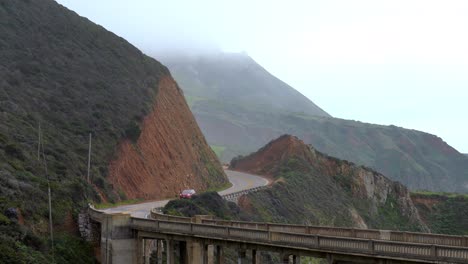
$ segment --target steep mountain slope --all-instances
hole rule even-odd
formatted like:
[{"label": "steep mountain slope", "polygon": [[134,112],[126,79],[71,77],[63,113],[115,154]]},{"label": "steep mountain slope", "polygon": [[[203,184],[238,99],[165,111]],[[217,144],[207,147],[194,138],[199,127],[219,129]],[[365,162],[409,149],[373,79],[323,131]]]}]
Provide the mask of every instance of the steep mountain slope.
[{"label": "steep mountain slope", "polygon": [[[0,263],[51,263],[51,255],[46,253],[50,243],[42,237],[47,233],[47,175],[51,179],[53,218],[56,226],[72,222],[78,210],[89,201],[104,199],[111,202],[129,198],[159,198],[174,194],[189,182],[201,189],[218,187],[226,183],[227,179],[215,155],[207,144],[185,102],[182,93],[165,67],[155,60],[146,56],[123,39],[66,9],[52,0],[1,0],[0,6],[0,131]],[[56,234],[56,263],[76,262],[78,258],[90,264],[91,254],[77,255],[83,252],[71,237]],[[90,184],[86,181],[89,132],[92,134],[92,155]]]},{"label": "steep mountain slope", "polygon": [[300,140],[293,136],[285,135],[269,143],[258,151],[244,158],[234,160],[231,164],[232,169],[263,175],[268,175],[274,179],[274,183],[270,189],[247,195],[240,202],[240,207],[261,219],[270,221],[322,225],[349,226],[388,229],[409,230],[428,230],[420,219],[418,213],[411,200],[409,192],[406,187],[399,183],[391,181],[384,176],[370,169],[342,160],[327,156],[306,145]]},{"label": "steep mountain slope", "polygon": [[[298,103],[293,104],[294,109],[283,109],[263,107],[266,100],[275,103],[283,98],[281,93],[270,92],[269,87],[282,87],[275,82],[283,83],[270,75],[256,75],[257,69],[261,67],[245,55],[240,54],[216,55],[212,54],[198,57],[163,58],[176,78],[180,82],[186,98],[207,140],[223,161],[227,162],[237,155],[245,155],[256,150],[274,138],[286,133],[295,135],[325,153],[373,168],[394,180],[400,181],[412,189],[424,189],[442,191],[468,191],[468,159],[436,136],[421,132],[392,126],[382,126],[328,117],[324,113],[308,111],[311,107],[316,107],[310,102],[308,107]],[[255,100],[249,100],[250,93]],[[230,96],[217,96],[220,94]]]},{"label": "steep mountain slope", "polygon": [[229,102],[243,109],[267,113],[273,111],[305,113],[309,115],[330,116],[307,98],[291,87],[269,73],[251,58],[244,54],[214,52],[203,55],[185,55],[181,54],[171,55],[162,54],[156,57],[169,67],[175,78],[184,90],[186,98],[191,105],[203,108],[203,106],[215,106],[219,103]]}]

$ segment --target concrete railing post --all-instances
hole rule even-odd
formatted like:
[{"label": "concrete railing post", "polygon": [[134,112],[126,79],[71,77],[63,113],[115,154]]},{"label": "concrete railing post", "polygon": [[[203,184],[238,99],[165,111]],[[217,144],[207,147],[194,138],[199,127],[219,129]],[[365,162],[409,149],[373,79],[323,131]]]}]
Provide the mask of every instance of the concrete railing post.
[{"label": "concrete railing post", "polygon": [[468,236],[464,236],[464,244],[463,245],[464,247],[468,247]]},{"label": "concrete railing post", "polygon": [[431,248],[431,255],[433,258],[437,258],[437,250],[436,245],[432,245]]},{"label": "concrete railing post", "polygon": [[372,254],[374,254],[375,247],[374,242],[373,240],[369,240],[368,245],[369,252]]}]

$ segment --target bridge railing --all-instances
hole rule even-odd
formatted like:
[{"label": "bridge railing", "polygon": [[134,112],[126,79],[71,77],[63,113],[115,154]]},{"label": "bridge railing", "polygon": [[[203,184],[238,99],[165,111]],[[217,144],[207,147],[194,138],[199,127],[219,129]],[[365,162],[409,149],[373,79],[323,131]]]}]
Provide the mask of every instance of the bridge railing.
[{"label": "bridge railing", "polygon": [[188,217],[174,216],[162,214],[163,213],[158,212],[158,210],[153,209],[150,213],[152,219],[154,219],[164,221],[169,221],[184,222],[188,223],[195,222],[192,218]]},{"label": "bridge railing", "polygon": [[213,219],[214,220],[203,220],[203,223],[207,224],[216,225],[236,227],[285,232],[296,233],[312,234],[330,236],[347,237],[368,239],[396,241],[404,242],[428,244],[434,244],[451,246],[468,247],[468,236],[459,236],[435,234],[397,231],[384,230],[368,229],[345,228],[335,227],[311,226],[300,225],[282,224],[255,222],[217,220]]},{"label": "bridge railing", "polygon": [[96,209],[95,209],[94,205],[90,204],[89,203],[88,210],[88,211],[90,219],[95,220],[93,221],[101,222],[104,218],[104,212],[100,211]]},{"label": "bridge railing", "polygon": [[[404,242],[427,244],[433,244],[463,247],[468,247],[468,236],[461,236],[434,234],[426,233],[408,232],[385,230],[348,228],[338,227],[314,226],[298,225],[257,222],[231,221],[212,219],[202,219],[202,224],[216,225],[243,228],[284,232],[293,233],[312,234],[328,236],[346,237],[379,240],[397,241]],[[195,222],[194,218],[176,216],[172,216],[161,214],[156,210],[152,210],[151,215],[153,219],[162,220],[182,222]]]},{"label": "bridge railing", "polygon": [[319,249],[345,253],[349,252],[366,255],[374,255],[404,258],[428,260],[447,261],[458,263],[468,263],[468,247],[462,247],[448,246],[391,241],[346,237],[337,237],[314,234],[304,234],[279,231],[255,229],[239,227],[205,224],[198,224],[186,222],[181,222],[132,218],[131,222],[133,227],[138,230],[153,231],[165,233],[171,233],[189,235],[214,239],[219,239],[228,238],[231,240],[248,241],[285,247],[299,247],[311,249]]},{"label": "bridge railing", "polygon": [[221,196],[226,200],[231,201],[237,201],[237,198],[243,195],[258,191],[269,187],[267,186],[261,186],[257,187],[249,189],[227,194]]}]

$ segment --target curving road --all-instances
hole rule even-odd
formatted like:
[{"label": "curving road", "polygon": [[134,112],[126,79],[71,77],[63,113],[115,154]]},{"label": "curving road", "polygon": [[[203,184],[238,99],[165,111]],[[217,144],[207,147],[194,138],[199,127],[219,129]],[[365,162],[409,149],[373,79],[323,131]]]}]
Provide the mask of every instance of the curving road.
[{"label": "curving road", "polygon": [[[255,175],[234,171],[228,170],[224,170],[229,180],[233,186],[225,190],[219,192],[220,195],[224,195],[244,190],[267,185],[269,182],[265,178]],[[170,200],[163,200],[159,201],[155,201],[136,204],[120,206],[101,210],[106,213],[130,213],[132,216],[137,217],[145,218],[149,213],[151,209],[158,207],[162,207],[166,205]]]}]

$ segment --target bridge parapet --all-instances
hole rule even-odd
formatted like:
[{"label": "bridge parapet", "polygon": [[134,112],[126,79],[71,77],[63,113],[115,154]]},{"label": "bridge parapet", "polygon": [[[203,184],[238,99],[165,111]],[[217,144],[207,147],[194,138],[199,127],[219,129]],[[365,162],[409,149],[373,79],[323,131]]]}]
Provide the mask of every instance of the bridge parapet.
[{"label": "bridge parapet", "polygon": [[409,232],[385,230],[346,228],[337,227],[315,226],[298,225],[256,222],[232,221],[211,219],[207,219],[202,222],[204,223],[213,225],[217,225],[246,228],[294,233],[312,234],[328,236],[346,237],[379,240],[384,240],[404,242],[414,243],[431,244],[445,245],[449,246],[468,247],[468,236],[459,236],[424,233]]},{"label": "bridge parapet", "polygon": [[444,261],[455,263],[468,263],[468,248],[464,247],[445,246],[439,245],[367,239],[347,237],[336,237],[313,234],[304,234],[279,231],[255,229],[222,225],[202,224],[198,224],[190,222],[180,222],[132,218],[131,222],[132,228],[137,230],[148,231],[194,236],[201,238],[220,240],[226,239],[233,241],[256,243],[286,248],[300,248],[303,250],[324,250],[327,252],[343,254],[358,254],[362,256],[386,258],[422,260],[432,263]]},{"label": "bridge parapet", "polygon": [[[379,240],[383,240],[403,242],[427,244],[432,244],[463,247],[468,247],[468,236],[459,236],[424,233],[385,230],[346,228],[338,227],[314,226],[272,223],[258,222],[233,221],[219,220],[206,217],[201,220],[203,224],[216,225],[243,228],[252,229],[273,231],[293,233],[323,235],[328,236],[357,238]],[[194,219],[187,217],[174,216],[164,215],[153,208],[151,215],[153,219],[191,223],[195,223]]]},{"label": "bridge parapet", "polygon": [[90,219],[91,219],[97,222],[102,222],[105,218],[105,213],[96,209],[95,209],[94,205],[90,204],[89,203],[88,212]]},{"label": "bridge parapet", "polygon": [[238,200],[238,198],[244,195],[251,193],[256,192],[260,190],[268,188],[268,186],[261,186],[257,187],[232,193],[224,195],[221,196],[226,200],[233,202],[237,204]]}]

